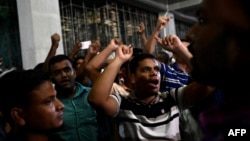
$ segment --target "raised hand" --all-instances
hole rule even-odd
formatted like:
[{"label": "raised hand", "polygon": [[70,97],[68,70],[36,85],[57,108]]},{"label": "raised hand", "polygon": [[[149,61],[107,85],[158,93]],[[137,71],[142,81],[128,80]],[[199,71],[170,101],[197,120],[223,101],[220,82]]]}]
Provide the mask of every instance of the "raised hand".
[{"label": "raised hand", "polygon": [[160,16],[158,19],[156,27],[157,32],[158,31],[160,31],[164,28],[165,28],[169,21],[170,20],[169,17],[165,16]]},{"label": "raised hand", "polygon": [[167,50],[172,52],[176,52],[174,51],[178,50],[183,47],[183,43],[182,42],[179,38],[178,36],[174,35],[170,35],[162,38],[157,37],[157,36],[155,37],[157,41],[161,46],[162,47]]},{"label": "raised hand", "polygon": [[123,44],[121,45],[117,48],[116,53],[115,59],[118,59],[122,61],[123,62],[125,62],[130,59],[133,53],[133,49],[131,45],[125,45]]},{"label": "raised hand", "polygon": [[53,47],[58,47],[59,46],[60,36],[58,33],[54,33],[51,37],[51,42]]},{"label": "raised hand", "polygon": [[101,46],[100,40],[96,40],[92,42],[88,49],[88,53],[93,55],[98,54],[96,53],[100,50]]},{"label": "raised hand", "polygon": [[142,21],[138,27],[137,31],[140,35],[141,34],[145,33],[145,26],[143,22]]},{"label": "raised hand", "polygon": [[111,39],[109,44],[108,45],[108,46],[112,47],[113,50],[116,50],[119,46],[120,44],[121,46],[122,42],[119,38],[114,38],[112,39]]},{"label": "raised hand", "polygon": [[77,41],[76,41],[73,47],[73,51],[77,51],[76,52],[80,51],[82,46],[81,42]]}]

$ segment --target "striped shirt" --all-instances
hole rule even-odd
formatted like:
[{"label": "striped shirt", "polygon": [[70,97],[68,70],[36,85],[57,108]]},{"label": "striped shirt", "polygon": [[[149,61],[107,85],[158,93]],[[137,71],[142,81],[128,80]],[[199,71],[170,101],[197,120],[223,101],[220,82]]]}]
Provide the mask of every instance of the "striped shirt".
[{"label": "striped shirt", "polygon": [[184,72],[174,63],[172,66],[161,63],[161,67],[160,71],[161,77],[161,84],[160,91],[164,92],[165,91],[169,91],[174,88],[178,88],[187,84],[189,78],[189,74],[188,74]]},{"label": "striped shirt", "polygon": [[[116,99],[120,107],[119,111],[115,119],[117,122],[117,124],[120,140],[131,140],[129,141],[138,140],[143,141],[148,140],[152,141],[171,140],[181,140],[179,128],[179,110],[177,105],[176,98],[174,91],[169,92],[171,93],[159,93],[156,97],[151,103],[147,104],[144,103],[138,99],[132,94],[126,97],[119,95],[110,95]],[[177,95],[179,100],[182,94],[180,93]],[[182,90],[180,89],[178,92]]]}]

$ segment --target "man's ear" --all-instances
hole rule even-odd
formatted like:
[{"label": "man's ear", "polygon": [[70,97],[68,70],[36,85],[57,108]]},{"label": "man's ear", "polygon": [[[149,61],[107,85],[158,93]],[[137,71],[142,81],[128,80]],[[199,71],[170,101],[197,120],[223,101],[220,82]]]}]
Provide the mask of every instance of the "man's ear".
[{"label": "man's ear", "polygon": [[18,124],[20,126],[24,126],[25,124],[24,113],[23,109],[15,107],[15,109],[14,107],[11,111],[11,117],[13,118],[14,122]]}]

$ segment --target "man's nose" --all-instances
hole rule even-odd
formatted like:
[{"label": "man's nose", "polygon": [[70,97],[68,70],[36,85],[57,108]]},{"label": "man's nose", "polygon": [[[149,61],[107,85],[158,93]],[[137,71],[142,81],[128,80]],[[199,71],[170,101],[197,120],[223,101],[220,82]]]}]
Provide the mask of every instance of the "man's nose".
[{"label": "man's nose", "polygon": [[153,69],[149,72],[153,75],[157,75],[158,73],[158,71],[154,69]]},{"label": "man's nose", "polygon": [[64,105],[60,100],[56,98],[56,104],[55,104],[57,109],[59,110],[63,110],[65,106]]},{"label": "man's nose", "polygon": [[61,76],[64,77],[67,75],[66,72],[62,71],[61,72]]}]

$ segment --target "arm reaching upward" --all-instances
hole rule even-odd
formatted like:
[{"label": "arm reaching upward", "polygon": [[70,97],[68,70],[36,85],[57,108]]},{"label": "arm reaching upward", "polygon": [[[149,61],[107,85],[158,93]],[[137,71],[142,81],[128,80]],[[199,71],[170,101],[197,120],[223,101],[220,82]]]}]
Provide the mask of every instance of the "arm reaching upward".
[{"label": "arm reaching upward", "polygon": [[137,31],[140,35],[141,39],[141,42],[144,48],[145,48],[145,47],[147,43],[147,39],[145,33],[145,26],[143,22],[141,22],[139,26]]},{"label": "arm reaching upward", "polygon": [[70,52],[69,57],[71,60],[74,60],[75,55],[80,51],[82,46],[81,43],[82,42],[77,41],[76,42],[73,47],[72,51]]},{"label": "arm reaching upward", "polygon": [[145,47],[144,48],[144,52],[147,53],[153,54],[155,50],[155,46],[157,42],[155,38],[155,36],[158,36],[161,30],[165,28],[169,21],[169,17],[164,16],[160,16],[158,19],[157,24],[155,28],[153,33],[152,34],[149,38],[147,42]]},{"label": "arm reaching upward", "polygon": [[98,108],[102,109],[106,114],[110,116],[114,116],[117,112],[119,108],[118,105],[117,101],[115,101],[115,99],[110,96],[110,92],[117,73],[118,73],[122,64],[128,60],[132,55],[133,51],[131,46],[122,45],[118,45],[113,39],[111,45],[116,46],[118,47],[116,51],[116,56],[99,76],[94,83],[90,92],[88,99],[91,104]]},{"label": "arm reaching upward", "polygon": [[55,56],[57,48],[59,47],[60,35],[58,33],[54,33],[51,37],[51,44],[52,42],[51,47],[44,62],[43,69],[44,70],[47,72],[48,70],[48,65],[50,58],[53,58],[51,57]]},{"label": "arm reaching upward", "polygon": [[98,51],[100,50],[101,46],[100,41],[98,40],[96,40],[92,42],[88,49],[87,55],[86,55],[83,63],[81,63],[80,67],[76,70],[77,78],[78,81],[82,82],[82,84],[86,85],[90,85],[88,84],[89,82],[89,78],[93,83],[93,79],[92,81],[88,76],[86,70],[87,64],[96,56]]},{"label": "arm reaching upward", "polygon": [[190,60],[192,57],[192,55],[189,51],[186,45],[183,44],[181,40],[180,40],[178,36],[174,35],[170,35],[162,38],[160,38],[156,36],[155,38],[160,45],[160,46],[166,50],[174,53],[181,57],[182,59],[191,71],[192,68],[192,64],[191,66]]},{"label": "arm reaching upward", "polygon": [[94,82],[99,75],[100,73],[101,68],[102,68],[111,52],[115,51],[121,43],[120,39],[116,38],[114,38],[114,40],[113,38],[104,50],[103,50],[90,61],[87,65],[85,69],[86,69],[88,75],[92,82]]}]

